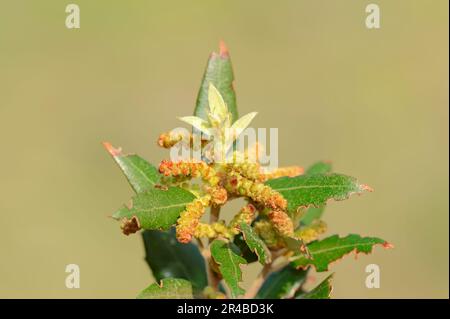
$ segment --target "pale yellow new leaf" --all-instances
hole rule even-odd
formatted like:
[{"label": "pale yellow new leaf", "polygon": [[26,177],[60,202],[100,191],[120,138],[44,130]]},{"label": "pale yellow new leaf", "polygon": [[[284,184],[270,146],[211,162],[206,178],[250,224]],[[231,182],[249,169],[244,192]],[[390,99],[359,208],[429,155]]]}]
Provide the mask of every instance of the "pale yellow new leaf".
[{"label": "pale yellow new leaf", "polygon": [[211,116],[215,119],[219,120],[219,122],[224,122],[228,115],[228,110],[227,106],[220,93],[212,83],[209,84],[208,95],[208,99]]},{"label": "pale yellow new leaf", "polygon": [[178,119],[186,123],[191,125],[205,134],[210,135],[211,135],[211,132],[209,123],[207,121],[195,116],[187,116],[183,117],[179,117]]},{"label": "pale yellow new leaf", "polygon": [[233,131],[236,138],[247,128],[253,119],[257,114],[257,112],[252,112],[245,115],[240,118],[231,126],[231,130]]}]

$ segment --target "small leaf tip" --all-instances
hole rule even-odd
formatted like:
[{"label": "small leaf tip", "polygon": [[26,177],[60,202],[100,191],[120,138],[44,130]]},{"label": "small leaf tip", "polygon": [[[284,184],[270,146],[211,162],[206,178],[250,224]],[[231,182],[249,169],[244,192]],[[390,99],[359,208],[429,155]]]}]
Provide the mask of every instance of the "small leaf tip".
[{"label": "small leaf tip", "polygon": [[363,191],[373,192],[374,190],[373,188],[365,184],[361,184],[360,186],[362,192]]},{"label": "small leaf tip", "polygon": [[219,43],[219,52],[220,56],[229,56],[229,51],[224,41],[222,40],[220,40]]},{"label": "small leaf tip", "polygon": [[381,245],[386,249],[393,249],[394,247],[394,245],[388,242],[386,242]]},{"label": "small leaf tip", "polygon": [[102,143],[106,150],[114,157],[120,155],[122,151],[120,147],[118,148],[114,148],[111,143],[107,142],[104,142]]}]

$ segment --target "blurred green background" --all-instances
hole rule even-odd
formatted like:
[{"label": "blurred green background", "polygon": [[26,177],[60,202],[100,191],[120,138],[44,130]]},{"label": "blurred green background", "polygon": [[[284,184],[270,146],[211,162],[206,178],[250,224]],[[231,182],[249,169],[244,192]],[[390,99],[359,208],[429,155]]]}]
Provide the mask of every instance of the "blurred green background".
[{"label": "blurred green background", "polygon": [[[2,150],[0,173],[0,250],[0,297],[132,298],[153,280],[143,258],[143,247],[140,236],[122,236],[118,223],[107,217],[133,194],[131,189],[100,143],[107,140],[129,152],[136,152],[155,163],[169,155],[154,143],[160,132],[179,126],[176,116],[191,114],[209,51],[216,50],[220,39],[227,43],[233,59],[240,112],[258,111],[255,127],[279,127],[279,158],[282,165],[300,164],[306,166],[320,159],[332,160],[335,171],[353,175],[374,188],[376,192],[330,204],[325,215],[331,233],[375,235],[395,244],[393,251],[376,248],[373,255],[346,259],[331,266],[335,274],[334,298],[448,298],[449,267],[448,74],[448,2],[444,0],[375,1],[381,7],[381,30],[370,30],[365,27],[365,7],[372,1],[237,1],[75,1],[81,8],[81,30],[70,30],[65,28],[65,1],[10,1],[0,2],[0,139]],[[65,288],[65,266],[72,262],[81,267],[81,289]],[[365,265],[375,263],[381,267],[381,289],[366,289]],[[244,277],[247,286],[256,275],[246,271]]]}]

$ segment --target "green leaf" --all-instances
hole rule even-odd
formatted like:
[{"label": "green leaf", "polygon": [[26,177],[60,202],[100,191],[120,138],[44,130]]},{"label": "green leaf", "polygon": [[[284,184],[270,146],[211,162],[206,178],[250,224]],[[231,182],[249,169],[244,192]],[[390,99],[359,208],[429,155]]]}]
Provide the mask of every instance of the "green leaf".
[{"label": "green leaf", "polygon": [[309,266],[314,266],[317,272],[327,271],[329,264],[342,258],[346,255],[354,251],[357,253],[364,253],[366,254],[371,253],[373,246],[379,244],[386,248],[391,248],[392,246],[384,240],[374,237],[362,237],[359,235],[352,234],[341,238],[337,235],[332,236],[319,241],[312,242],[311,244],[307,245],[311,258],[301,255],[292,257],[292,265],[298,268],[304,269]]},{"label": "green leaf", "polygon": [[167,229],[177,221],[180,213],[184,210],[186,205],[194,200],[195,196],[188,191],[177,187],[171,187],[165,190],[154,188],[144,193],[139,193],[131,199],[133,200],[128,208],[126,206],[114,213],[112,217],[116,219],[129,218],[135,217],[138,219],[140,228],[147,229]]},{"label": "green leaf", "polygon": [[239,255],[238,248],[234,245],[221,240],[215,239],[210,246],[212,256],[214,260],[219,266],[220,273],[221,273],[223,278],[229,287],[233,298],[243,294],[246,292],[238,285],[242,280],[242,273],[239,265],[247,263],[245,259]]},{"label": "green leaf", "polygon": [[297,296],[296,295],[296,299],[329,299],[332,291],[332,287],[331,283],[333,276],[333,274],[331,274],[316,287],[312,290],[309,292],[301,294]]},{"label": "green leaf", "polygon": [[162,280],[161,280],[160,284],[154,283],[149,286],[142,291],[137,297],[137,299],[193,299],[192,287],[190,282],[186,280],[182,279],[167,278]]},{"label": "green leaf", "polygon": [[292,297],[295,291],[300,288],[303,283],[305,282],[307,271],[295,269],[292,265],[287,265],[280,270],[272,273],[268,276],[259,290],[255,298],[260,299],[277,299],[288,298]]},{"label": "green leaf", "polygon": [[307,226],[311,224],[312,224],[313,221],[318,220],[320,219],[323,214],[323,213],[325,210],[325,206],[320,206],[322,207],[309,207],[305,213],[301,218],[300,220],[301,224]]},{"label": "green leaf", "polygon": [[203,289],[208,285],[204,258],[202,256],[197,246],[192,243],[182,244],[177,241],[175,229],[172,227],[170,231],[147,230],[142,233],[146,255],[145,259],[152,271],[155,280],[159,281],[166,278],[180,278],[188,280],[191,284],[196,295],[200,294]]},{"label": "green leaf", "polygon": [[310,166],[305,172],[305,175],[309,175],[322,174],[330,173],[332,169],[332,166],[330,162],[323,161],[319,161]]},{"label": "green leaf", "polygon": [[267,247],[263,241],[253,230],[251,226],[245,223],[241,223],[240,226],[244,239],[251,251],[252,251],[257,255],[259,260],[261,264],[265,264],[271,262],[271,256],[269,251]]},{"label": "green leaf", "polygon": [[[310,225],[313,221],[321,218],[325,209],[325,205],[320,207],[309,207],[301,218],[300,220],[301,224],[306,226]],[[330,162],[320,161],[312,165],[306,170],[305,174],[308,175],[322,174],[326,174],[331,172],[332,167]]]},{"label": "green leaf", "polygon": [[240,254],[247,262],[249,264],[258,261],[258,256],[252,251],[250,249],[244,239],[242,233],[240,233],[234,237],[233,243],[239,248]]},{"label": "green leaf", "polygon": [[220,93],[228,108],[228,110],[232,115],[232,123],[238,119],[238,115],[235,92],[233,86],[234,77],[230,57],[227,49],[221,41],[219,53],[213,52],[210,57],[203,77],[200,89],[198,95],[194,115],[206,120],[208,120],[209,104],[208,99],[209,89],[209,85],[211,82]]},{"label": "green leaf", "polygon": [[340,174],[316,174],[314,175],[304,175],[293,177],[283,177],[267,181],[266,184],[282,194],[284,198],[288,201],[288,211],[294,211],[301,207],[313,206],[318,207],[326,204],[329,199],[342,200],[346,199],[352,194],[357,193],[361,193],[365,190],[371,190],[368,186],[364,185],[358,184],[355,178]]},{"label": "green leaf", "polygon": [[160,175],[156,167],[155,167],[142,158],[137,155],[133,154],[127,155],[123,155],[120,149],[116,149],[109,143],[105,142],[103,145],[111,155],[121,169],[136,193],[139,193],[147,191],[153,188],[160,180]]}]

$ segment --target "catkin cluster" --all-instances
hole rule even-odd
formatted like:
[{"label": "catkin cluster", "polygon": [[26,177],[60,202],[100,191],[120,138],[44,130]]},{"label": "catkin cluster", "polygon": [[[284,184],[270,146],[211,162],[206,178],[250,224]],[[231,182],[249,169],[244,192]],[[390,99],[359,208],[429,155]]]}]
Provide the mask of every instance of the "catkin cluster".
[{"label": "catkin cluster", "polygon": [[[300,167],[292,167],[282,168],[269,173],[263,172],[259,164],[254,162],[210,164],[200,161],[194,162],[182,161],[176,162],[164,160],[159,164],[159,172],[166,177],[187,180],[199,178],[203,181],[203,187],[198,198],[188,204],[177,220],[176,233],[179,242],[188,243],[194,238],[211,238],[222,237],[231,239],[240,232],[239,226],[242,222],[251,225],[255,218],[257,209],[265,212],[263,221],[256,222],[254,227],[257,232],[261,232],[261,237],[268,241],[270,246],[280,246],[282,236],[294,236],[294,228],[292,220],[286,212],[287,203],[281,194],[264,184],[266,180],[283,176],[296,176],[303,172]],[[200,221],[207,208],[224,205],[230,198],[245,197],[250,203],[242,208],[227,225],[223,220],[208,224]],[[158,143],[161,147],[170,148],[180,141],[182,137],[168,133],[159,136]]]}]

